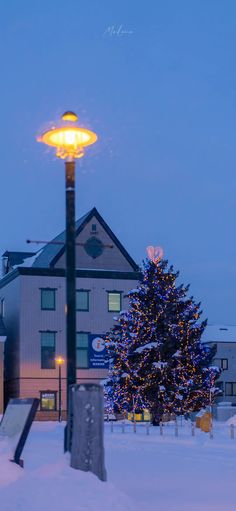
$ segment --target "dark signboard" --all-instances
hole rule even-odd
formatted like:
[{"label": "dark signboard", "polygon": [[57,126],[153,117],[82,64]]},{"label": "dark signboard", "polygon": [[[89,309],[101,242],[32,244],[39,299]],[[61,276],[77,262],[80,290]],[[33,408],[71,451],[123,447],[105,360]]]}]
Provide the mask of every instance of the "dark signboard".
[{"label": "dark signboard", "polygon": [[23,462],[20,458],[22,452],[38,407],[39,399],[35,398],[22,399],[10,399],[0,425],[0,438],[6,438],[10,439],[10,443],[12,450],[13,461],[23,467]]},{"label": "dark signboard", "polygon": [[71,468],[82,470],[86,472],[89,471],[97,475],[100,480],[106,481],[107,477],[105,466],[104,453],[104,415],[103,388],[97,384],[83,384],[72,387],[72,418],[73,416],[71,451]]},{"label": "dark signboard", "polygon": [[108,368],[108,361],[106,348],[105,344],[105,340],[98,334],[90,334],[89,337],[89,367],[94,369],[97,368],[101,369],[101,368],[105,369]]}]

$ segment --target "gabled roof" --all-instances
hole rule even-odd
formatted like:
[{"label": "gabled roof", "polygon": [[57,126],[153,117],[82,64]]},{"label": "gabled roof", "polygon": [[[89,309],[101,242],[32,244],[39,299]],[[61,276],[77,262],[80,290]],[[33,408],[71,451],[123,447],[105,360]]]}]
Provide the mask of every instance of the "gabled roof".
[{"label": "gabled roof", "polygon": [[[60,257],[59,254],[63,253],[65,249],[65,245],[58,244],[48,243],[39,251],[39,255],[35,259],[32,265],[32,267],[42,268],[46,268],[53,267],[57,259]],[[65,243],[66,231],[63,231],[52,240],[54,242],[60,242]],[[76,234],[81,225],[86,218],[89,213],[88,213],[76,221]]]},{"label": "gabled roof", "polygon": [[[36,257],[31,267],[40,268],[53,268],[58,260],[63,254],[65,251],[65,241],[66,231],[63,231],[51,241],[56,242],[62,242],[64,245],[59,244],[55,244],[49,243],[40,251],[38,257]],[[76,222],[76,237],[80,233],[88,222],[94,217],[95,217],[102,226],[114,243],[119,249],[123,255],[132,267],[134,271],[138,271],[139,269],[137,265],[114,234],[101,216],[98,212],[94,206],[91,210],[78,220]]]},{"label": "gabled roof", "polygon": [[6,330],[2,317],[0,315],[0,342],[4,342],[6,338],[7,333]]},{"label": "gabled roof", "polygon": [[201,339],[203,343],[231,343],[235,342],[236,344],[236,325],[208,325],[205,330],[203,334]]},{"label": "gabled roof", "polygon": [[27,252],[9,251],[5,251],[3,255],[2,254],[2,258],[7,258],[8,260],[8,262],[11,267],[16,266],[23,263],[25,259],[29,258],[35,255],[37,253],[35,252]]}]

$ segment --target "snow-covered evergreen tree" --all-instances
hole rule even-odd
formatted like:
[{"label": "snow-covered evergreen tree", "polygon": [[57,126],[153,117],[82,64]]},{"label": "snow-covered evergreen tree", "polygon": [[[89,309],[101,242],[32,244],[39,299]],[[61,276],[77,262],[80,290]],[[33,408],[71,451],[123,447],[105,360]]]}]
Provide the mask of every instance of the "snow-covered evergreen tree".
[{"label": "snow-covered evergreen tree", "polygon": [[188,297],[189,286],[177,285],[176,280],[179,272],[174,272],[172,265],[168,268],[168,261],[153,262],[148,260],[144,265],[142,280],[137,288],[129,293],[130,306],[128,311],[123,311],[119,316],[114,327],[107,336],[107,347],[110,359],[110,374],[107,391],[114,404],[121,410],[133,410],[144,406],[151,411],[154,423],[158,423],[164,413],[172,413],[180,414],[198,410],[213,401],[216,391],[215,382],[219,375],[218,369],[210,365],[216,349],[204,346],[201,342],[201,336],[206,325],[206,321],[200,322],[200,304],[195,303],[192,297]]}]

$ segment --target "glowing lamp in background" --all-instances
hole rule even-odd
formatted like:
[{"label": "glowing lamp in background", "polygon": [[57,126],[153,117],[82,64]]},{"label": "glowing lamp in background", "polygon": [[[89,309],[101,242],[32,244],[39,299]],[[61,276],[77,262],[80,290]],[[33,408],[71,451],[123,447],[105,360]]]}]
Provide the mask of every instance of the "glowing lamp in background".
[{"label": "glowing lamp in background", "polygon": [[97,139],[97,135],[93,132],[87,129],[78,126],[78,117],[74,112],[68,111],[62,115],[60,124],[58,127],[54,126],[50,129],[42,133],[37,139],[40,142],[44,143],[49,146],[55,147],[57,157],[64,159],[68,159],[72,160],[76,158],[81,158],[84,154],[84,147],[94,144]]},{"label": "glowing lamp in background", "polygon": [[59,371],[58,374],[58,392],[59,396],[58,413],[58,421],[61,422],[62,418],[62,383],[61,372],[61,368],[65,361],[62,356],[58,355],[55,359],[55,361],[58,366]]},{"label": "glowing lamp in background", "polygon": [[55,359],[56,364],[60,366],[64,364],[65,362],[65,361],[62,356],[57,356]]}]

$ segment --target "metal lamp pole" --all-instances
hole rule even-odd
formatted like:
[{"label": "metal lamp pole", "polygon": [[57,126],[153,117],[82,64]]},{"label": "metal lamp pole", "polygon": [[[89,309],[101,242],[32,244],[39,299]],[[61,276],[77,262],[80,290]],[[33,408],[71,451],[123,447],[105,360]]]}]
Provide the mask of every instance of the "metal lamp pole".
[{"label": "metal lamp pole", "polygon": [[75,160],[84,156],[84,147],[94,144],[97,139],[97,135],[93,132],[77,125],[78,117],[74,112],[68,111],[62,115],[60,126],[54,127],[42,133],[37,140],[55,148],[56,148],[56,155],[60,158],[65,159],[65,175],[66,197],[66,300],[66,337],[67,369],[67,411],[69,408],[69,394],[70,386],[76,383],[76,309],[75,305],[76,295],[75,240]]},{"label": "metal lamp pole", "polygon": [[58,413],[58,421],[61,422],[62,418],[62,388],[61,381],[62,383],[61,372],[61,367],[64,363],[65,362],[63,358],[60,356],[59,356],[55,358],[55,360],[58,366],[58,388],[59,394]]},{"label": "metal lamp pole", "polygon": [[69,392],[70,386],[76,383],[76,302],[76,290],[75,257],[75,160],[69,158],[65,161],[66,209],[66,305],[66,317],[67,345],[67,404],[69,401]]}]

